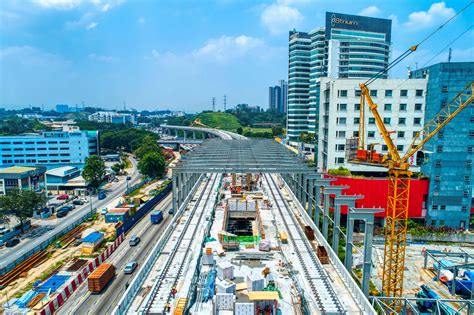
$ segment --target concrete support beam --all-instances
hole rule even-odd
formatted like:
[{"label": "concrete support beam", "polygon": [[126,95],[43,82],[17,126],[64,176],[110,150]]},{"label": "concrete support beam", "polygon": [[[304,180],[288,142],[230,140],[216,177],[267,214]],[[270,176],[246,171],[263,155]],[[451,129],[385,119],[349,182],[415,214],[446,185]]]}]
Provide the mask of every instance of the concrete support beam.
[{"label": "concrete support beam", "polygon": [[338,252],[338,248],[341,230],[340,224],[341,214],[341,206],[346,205],[350,209],[355,207],[355,200],[365,198],[361,195],[344,195],[342,196],[337,196],[334,201],[335,208],[334,215],[334,222],[333,233],[332,246],[333,250],[337,253]]}]

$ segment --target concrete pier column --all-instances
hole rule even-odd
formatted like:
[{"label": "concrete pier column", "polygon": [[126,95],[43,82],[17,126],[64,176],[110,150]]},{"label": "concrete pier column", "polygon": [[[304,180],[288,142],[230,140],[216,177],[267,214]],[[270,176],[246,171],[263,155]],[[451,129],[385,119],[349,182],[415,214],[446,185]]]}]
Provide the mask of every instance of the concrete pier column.
[{"label": "concrete pier column", "polygon": [[334,181],[336,179],[332,178],[323,178],[319,179],[315,179],[315,208],[313,220],[314,221],[316,226],[320,229],[319,222],[319,218],[321,210],[321,187],[325,188],[330,186],[330,182]]},{"label": "concrete pier column", "polygon": [[196,140],[196,133],[194,130],[192,133],[193,140]]},{"label": "concrete pier column", "polygon": [[[374,217],[375,213],[383,212],[385,210],[381,208],[352,208],[352,211],[350,211],[350,219],[348,219],[349,226],[352,229],[347,231],[347,235],[348,239],[351,234],[350,241],[350,247],[351,251],[346,253],[346,258],[351,257],[347,261],[346,267],[350,273],[352,267],[353,229],[355,220],[363,220],[365,223],[363,268],[362,291],[368,298],[369,294],[370,280],[372,264],[372,247],[373,239],[374,221]],[[349,245],[349,241],[347,242]]]},{"label": "concrete pier column", "polygon": [[176,174],[176,172],[173,172],[172,177],[172,198],[173,208],[176,212],[178,209],[178,198],[177,193],[178,195],[177,189],[177,185],[178,177]]},{"label": "concrete pier column", "polygon": [[324,188],[323,194],[324,198],[323,211],[323,224],[322,233],[325,239],[328,239],[328,233],[330,214],[329,216],[330,199],[330,195],[336,195],[336,197],[340,195],[341,195],[342,190],[349,188],[349,186],[328,186]]}]

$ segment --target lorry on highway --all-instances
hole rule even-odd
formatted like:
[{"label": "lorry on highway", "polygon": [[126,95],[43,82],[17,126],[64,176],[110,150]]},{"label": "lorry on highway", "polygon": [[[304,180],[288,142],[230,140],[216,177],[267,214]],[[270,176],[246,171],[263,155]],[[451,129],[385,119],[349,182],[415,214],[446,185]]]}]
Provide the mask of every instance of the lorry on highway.
[{"label": "lorry on highway", "polygon": [[154,210],[150,215],[150,219],[152,224],[159,224],[163,219],[163,214],[161,210]]},{"label": "lorry on highway", "polygon": [[111,264],[103,263],[95,270],[89,275],[88,280],[88,290],[93,293],[100,293],[115,276],[115,267]]}]

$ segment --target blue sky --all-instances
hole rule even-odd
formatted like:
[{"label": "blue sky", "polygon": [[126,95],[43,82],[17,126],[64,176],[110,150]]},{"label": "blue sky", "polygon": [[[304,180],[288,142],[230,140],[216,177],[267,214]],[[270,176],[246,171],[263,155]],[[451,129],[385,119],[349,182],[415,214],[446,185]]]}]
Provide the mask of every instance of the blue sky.
[{"label": "blue sky", "polygon": [[[275,0],[271,1],[207,0],[36,0],[1,0],[0,5],[0,106],[12,108],[44,104],[45,108],[51,108],[58,103],[91,105],[113,109],[123,107],[123,102],[134,109],[170,109],[194,112],[211,108],[211,97],[217,97],[217,109],[223,107],[223,94],[227,95],[229,105],[245,103],[267,107],[268,86],[287,78],[288,31],[294,28],[305,31],[324,25],[325,12],[329,11],[389,18],[393,20],[392,27],[393,56],[397,56],[408,47],[416,43],[465,6],[469,0],[439,2],[419,0],[371,1]],[[469,9],[423,45],[420,49],[391,73],[395,77],[406,77],[406,66],[423,66],[462,32],[468,31],[452,45],[454,61],[474,61],[473,4]],[[444,51],[429,64],[447,60],[447,51]]]}]

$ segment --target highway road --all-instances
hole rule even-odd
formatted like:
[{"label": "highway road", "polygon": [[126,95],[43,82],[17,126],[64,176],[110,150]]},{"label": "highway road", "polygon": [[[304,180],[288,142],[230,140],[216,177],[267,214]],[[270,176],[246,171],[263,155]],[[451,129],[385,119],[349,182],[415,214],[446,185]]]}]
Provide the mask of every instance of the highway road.
[{"label": "highway road", "polygon": [[[131,282],[134,275],[126,275],[123,271],[125,265],[129,262],[134,261],[138,261],[137,271],[145,260],[165,229],[173,217],[167,213],[172,205],[172,198],[170,194],[154,208],[163,210],[164,220],[159,224],[151,224],[148,214],[128,233],[128,236],[115,252],[105,262],[115,264],[116,270],[116,276],[101,294],[91,294],[88,290],[86,280],[78,289],[66,302],[59,311],[60,314],[111,314],[118,301],[125,291],[125,285]],[[138,235],[141,239],[140,243],[136,246],[130,248],[128,241],[132,235]]]},{"label": "highway road", "polygon": [[[65,217],[61,219],[59,223],[51,230],[37,237],[23,241],[14,248],[5,248],[0,249],[0,270],[24,255],[54,235],[63,230],[91,210],[90,202],[80,207],[77,207]],[[107,198],[98,201],[97,196],[92,198],[93,208],[101,209],[114,199],[120,196],[125,192],[127,185],[126,180],[122,180],[110,190],[105,190],[107,194]],[[132,158],[130,158],[134,170],[129,181],[129,186],[139,182],[140,176],[137,170],[137,162]]]}]

